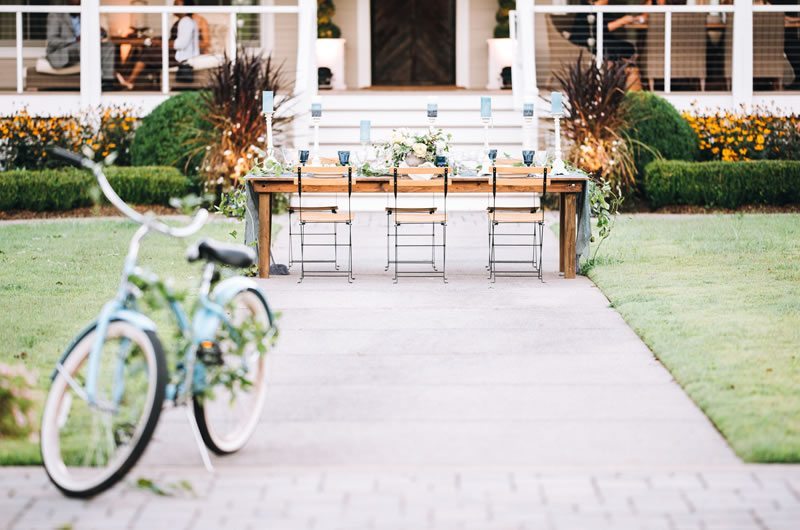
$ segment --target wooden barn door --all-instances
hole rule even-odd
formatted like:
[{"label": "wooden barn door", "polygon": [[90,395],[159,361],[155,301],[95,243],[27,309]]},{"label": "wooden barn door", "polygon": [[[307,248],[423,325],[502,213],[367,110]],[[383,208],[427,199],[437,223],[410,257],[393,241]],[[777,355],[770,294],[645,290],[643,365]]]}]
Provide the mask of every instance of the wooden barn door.
[{"label": "wooden barn door", "polygon": [[455,84],[455,0],[371,0],[371,25],[372,85],[418,86]]}]

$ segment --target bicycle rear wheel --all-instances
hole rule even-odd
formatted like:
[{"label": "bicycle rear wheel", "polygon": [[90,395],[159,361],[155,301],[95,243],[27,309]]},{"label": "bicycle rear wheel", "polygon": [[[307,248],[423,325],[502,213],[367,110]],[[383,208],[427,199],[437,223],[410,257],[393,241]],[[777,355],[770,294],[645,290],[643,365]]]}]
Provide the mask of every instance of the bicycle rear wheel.
[{"label": "bicycle rear wheel", "polygon": [[[232,385],[220,383],[213,385],[206,394],[194,396],[194,412],[203,441],[212,452],[221,455],[237,452],[246,444],[257,426],[266,395],[266,356],[260,352],[257,344],[247,344],[242,353],[221,324],[217,334],[216,344],[220,351],[225,370],[238,370],[246,384],[237,382]],[[229,305],[231,323],[237,328],[256,326],[266,331],[271,326],[270,313],[260,294],[253,290],[245,289],[236,294]],[[216,373],[224,367],[209,366],[207,381],[214,381]]]},{"label": "bicycle rear wheel", "polygon": [[143,330],[125,321],[110,322],[99,360],[94,404],[90,404],[85,387],[89,377],[90,353],[96,337],[96,328],[84,335],[62,361],[52,382],[43,413],[41,435],[41,452],[45,469],[52,482],[65,494],[72,497],[91,497],[109,488],[125,476],[142,454],[154,431],[162,408],[167,378],[167,370],[161,344],[155,333]]}]

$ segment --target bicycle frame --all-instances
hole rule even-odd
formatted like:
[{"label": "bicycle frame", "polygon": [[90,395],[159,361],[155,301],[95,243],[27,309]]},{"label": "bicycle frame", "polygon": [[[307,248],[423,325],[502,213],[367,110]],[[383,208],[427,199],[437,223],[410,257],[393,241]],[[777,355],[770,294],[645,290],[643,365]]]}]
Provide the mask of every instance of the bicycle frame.
[{"label": "bicycle frame", "polygon": [[[165,289],[163,294],[180,333],[191,340],[187,347],[180,353],[183,375],[179,384],[169,384],[165,399],[178,403],[189,399],[196,393],[204,391],[205,373],[203,364],[197,361],[197,349],[202,342],[213,340],[217,329],[223,324],[235,337],[238,331],[226,314],[224,306],[234,295],[243,289],[253,289],[258,292],[255,282],[244,277],[233,277],[220,282],[212,293],[211,288],[215,271],[215,264],[207,263],[204,267],[199,292],[198,307],[190,319],[180,302],[169,289]],[[74,381],[69,384],[93,406],[114,410],[117,403],[99,403],[96,398],[96,391],[100,360],[109,325],[115,321],[127,321],[146,331],[156,331],[156,324],[137,309],[136,300],[140,290],[131,280],[137,277],[151,286],[159,281],[155,275],[139,267],[137,261],[141,241],[149,231],[149,227],[143,224],[134,234],[124,263],[120,285],[114,298],[104,305],[96,321],[80,334],[73,344],[85,336],[90,330],[95,329],[97,333],[89,357],[86,385],[82,390]],[[121,384],[126,352],[120,351],[118,358],[118,366],[115,372],[114,397],[117,402],[124,390]],[[53,376],[59,371],[64,357],[73,348],[70,344],[59,362]]]}]

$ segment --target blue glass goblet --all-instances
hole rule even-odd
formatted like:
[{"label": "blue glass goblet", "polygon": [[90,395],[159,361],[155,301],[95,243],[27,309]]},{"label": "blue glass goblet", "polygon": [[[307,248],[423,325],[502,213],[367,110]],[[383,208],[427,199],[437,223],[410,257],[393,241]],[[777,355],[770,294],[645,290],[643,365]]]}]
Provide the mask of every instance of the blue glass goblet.
[{"label": "blue glass goblet", "polygon": [[309,151],[307,150],[299,150],[298,153],[298,158],[301,165],[306,165],[307,162],[309,158]]},{"label": "blue glass goblet", "polygon": [[497,149],[492,149],[488,150],[488,157],[493,164],[496,160],[497,156]]},{"label": "blue glass goblet", "polygon": [[339,151],[337,152],[340,165],[344,166],[348,165],[350,158],[350,151]]},{"label": "blue glass goblet", "polygon": [[523,161],[526,166],[530,166],[533,162],[535,151],[531,150],[523,150],[522,153]]},{"label": "blue glass goblet", "polygon": [[435,158],[435,166],[438,167],[447,167],[448,163],[447,158],[447,156],[441,155],[437,155]]}]

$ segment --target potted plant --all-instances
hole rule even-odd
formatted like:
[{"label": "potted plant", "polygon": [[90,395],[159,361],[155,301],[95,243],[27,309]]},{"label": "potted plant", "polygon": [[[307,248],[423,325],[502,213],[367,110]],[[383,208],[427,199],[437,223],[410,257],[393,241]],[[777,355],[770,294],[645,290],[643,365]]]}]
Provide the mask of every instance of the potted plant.
[{"label": "potted plant", "polygon": [[318,81],[320,89],[347,89],[344,81],[345,61],[344,47],[346,40],[341,38],[341,29],[332,21],[335,13],[335,8],[333,0],[318,0],[318,36],[316,44],[316,54],[318,69]]},{"label": "potted plant", "polygon": [[513,45],[510,38],[509,12],[516,8],[516,0],[498,0],[499,5],[495,15],[496,25],[491,39],[487,39],[488,51],[488,78],[487,89],[492,90],[511,88],[511,71],[513,52]]}]

